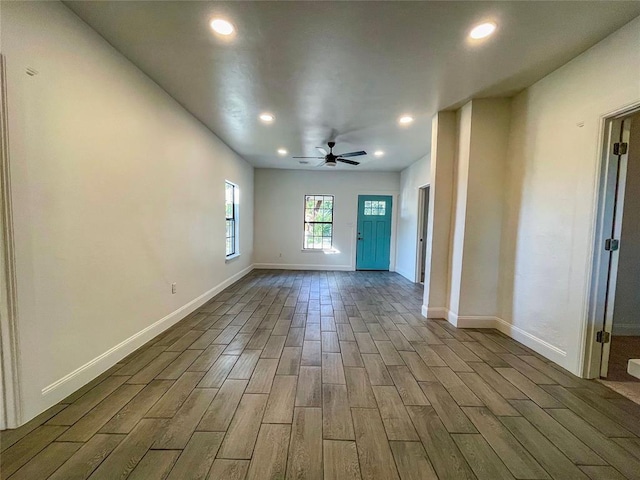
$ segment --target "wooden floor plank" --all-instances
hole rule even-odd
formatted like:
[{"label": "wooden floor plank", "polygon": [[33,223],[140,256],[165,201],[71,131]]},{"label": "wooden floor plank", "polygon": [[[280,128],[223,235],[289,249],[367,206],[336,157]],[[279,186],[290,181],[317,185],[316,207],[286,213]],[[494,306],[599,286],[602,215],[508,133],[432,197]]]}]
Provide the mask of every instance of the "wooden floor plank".
[{"label": "wooden floor plank", "polygon": [[515,478],[485,440],[480,434],[454,434],[452,436],[456,444],[479,480],[511,480]]},{"label": "wooden floor plank", "polygon": [[237,409],[218,454],[218,458],[237,459],[251,459],[255,442],[259,431],[268,396],[265,394],[244,394]]},{"label": "wooden floor plank", "polygon": [[578,378],[496,330],[458,329],[443,319],[424,319],[421,315],[423,288],[393,273],[255,270],[28,424],[17,429],[0,433],[0,477],[70,480],[93,478],[172,478],[218,479],[275,478],[318,479],[402,478],[481,479],[526,478],[640,480],[640,407],[601,384]]},{"label": "wooden floor plank", "polygon": [[311,366],[301,366],[300,369],[296,393],[295,406],[320,407],[322,404],[321,367]]},{"label": "wooden floor plank", "polygon": [[419,441],[419,439],[398,392],[395,386],[375,386],[372,387],[383,423],[389,440]]},{"label": "wooden floor plank", "polygon": [[197,430],[202,431],[213,431],[224,432],[228,429],[234,414],[248,383],[248,380],[241,380],[227,379],[222,386],[216,395],[197,426]]},{"label": "wooden floor plank", "polygon": [[211,480],[245,480],[249,465],[249,460],[240,460],[216,459],[211,469],[208,479]]},{"label": "wooden floor plank", "polygon": [[324,480],[360,480],[361,478],[356,442],[350,441],[323,440],[323,458]]},{"label": "wooden floor plank", "polygon": [[535,428],[535,427],[524,418],[520,417],[505,417],[500,419],[502,422],[524,447],[551,476],[553,479],[582,480],[587,480],[587,476],[579,469]]},{"label": "wooden floor plank", "polygon": [[[38,478],[47,478],[53,473],[73,455],[75,454],[82,445],[82,443],[61,442],[53,442],[18,470],[11,476],[11,480],[30,480]],[[7,478],[4,472],[0,472],[3,478]]]},{"label": "wooden floor plank", "polygon": [[477,431],[467,417],[444,387],[438,383],[421,383],[420,385],[432,405],[449,433],[477,433]]},{"label": "wooden floor plank", "polygon": [[168,475],[181,452],[177,450],[149,450],[136,466],[127,479],[134,480],[163,479]]},{"label": "wooden floor plank", "polygon": [[528,400],[512,400],[511,402],[518,411],[521,414],[544,435],[573,462],[578,465],[606,465],[606,462],[562,425],[551,416],[532,401]]},{"label": "wooden floor plank", "polygon": [[205,412],[213,400],[219,389],[196,388],[185,401],[173,418],[167,420],[162,429],[156,432],[156,439],[152,448],[161,449],[184,449]]},{"label": "wooden floor plank", "polygon": [[152,418],[168,418],[173,417],[183,403],[203,377],[204,373],[200,372],[187,372],[182,375],[149,411],[145,415],[145,417]]},{"label": "wooden floor plank", "polygon": [[346,440],[353,440],[355,439],[346,385],[328,384],[322,384],[323,435],[323,439]]},{"label": "wooden floor plank", "polygon": [[536,461],[532,456],[500,422],[489,410],[484,407],[463,407],[463,411],[471,420],[475,426],[485,439],[516,478],[526,478],[545,479],[549,477],[545,471]]},{"label": "wooden floor plank", "polygon": [[287,479],[323,480],[323,461],[322,453],[323,449],[322,428],[322,412],[321,408],[296,407],[294,413],[289,450],[287,470]]},{"label": "wooden floor plank", "polygon": [[118,435],[96,434],[87,442],[81,445],[79,450],[51,475],[50,480],[83,480],[89,477],[95,469],[118,445],[125,437],[125,435]]},{"label": "wooden floor plank", "polygon": [[352,408],[353,421],[356,438],[356,442],[360,464],[362,480],[396,479],[400,478],[397,471],[391,450],[385,434],[384,427],[380,415],[376,409]]},{"label": "wooden floor plank", "polygon": [[298,377],[294,375],[275,375],[263,418],[263,423],[292,423],[294,405],[296,393],[297,381]]},{"label": "wooden floor plank", "polygon": [[440,479],[465,480],[475,480],[475,477],[461,453],[432,406],[408,406],[407,410],[432,464]]},{"label": "wooden floor plank", "polygon": [[278,363],[278,359],[265,359],[261,358],[258,362],[256,366],[246,389],[246,393],[254,393],[252,394],[262,393],[266,394],[270,393],[273,380],[277,369]]},{"label": "wooden floor plank", "polygon": [[138,422],[151,408],[169,389],[173,385],[174,381],[164,380],[154,380],[143,388],[136,396],[113,416],[100,430],[101,433],[119,433],[126,434],[130,432]]},{"label": "wooden floor plank", "polygon": [[290,435],[291,426],[280,424],[263,424],[260,429],[253,456],[252,457],[247,476],[247,480],[272,480],[283,479],[286,473],[287,457]]},{"label": "wooden floor plank", "polygon": [[377,405],[369,379],[367,372],[364,368],[347,367],[345,370],[345,375],[350,407],[373,408],[377,408]]},{"label": "wooden floor plank", "polygon": [[250,380],[252,374],[261,354],[261,350],[245,350],[239,357],[227,377],[229,379]]},{"label": "wooden floor plank", "polygon": [[98,467],[89,478],[92,480],[113,479],[115,475],[118,478],[125,478],[136,467],[138,463],[145,455],[155,439],[156,432],[163,428],[166,420],[152,419],[142,419],[132,431],[108,456]]},{"label": "wooden floor plank", "polygon": [[180,455],[166,480],[182,480],[188,478],[191,480],[202,480],[206,479],[213,463],[224,436],[223,432],[195,432]]}]

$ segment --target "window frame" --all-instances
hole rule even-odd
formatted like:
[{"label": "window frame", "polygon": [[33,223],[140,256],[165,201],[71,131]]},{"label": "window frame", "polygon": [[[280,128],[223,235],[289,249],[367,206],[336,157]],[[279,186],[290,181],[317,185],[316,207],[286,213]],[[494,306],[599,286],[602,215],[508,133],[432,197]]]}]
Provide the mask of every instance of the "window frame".
[{"label": "window frame", "polygon": [[[304,194],[303,201],[303,219],[302,242],[302,252],[316,252],[331,251],[333,248],[334,224],[335,206],[335,195],[331,194],[322,194],[319,193],[315,194]],[[331,209],[331,222],[325,222],[307,221],[306,213],[307,211],[307,199],[310,197],[331,197],[332,206]],[[331,226],[331,230],[330,243],[328,247],[323,246],[321,247],[306,247],[307,234],[307,224],[312,225],[318,224]],[[323,236],[320,238],[328,238]]]},{"label": "window frame", "polygon": [[[237,184],[228,180],[225,180],[225,191],[224,189],[225,197],[225,256],[227,260],[234,258],[240,255],[239,242],[239,188]],[[233,200],[231,217],[227,217],[227,189],[229,185],[232,189]],[[232,230],[230,236],[226,235],[228,231],[227,226],[227,222],[232,222]],[[227,254],[227,241],[231,239],[232,252]]]}]

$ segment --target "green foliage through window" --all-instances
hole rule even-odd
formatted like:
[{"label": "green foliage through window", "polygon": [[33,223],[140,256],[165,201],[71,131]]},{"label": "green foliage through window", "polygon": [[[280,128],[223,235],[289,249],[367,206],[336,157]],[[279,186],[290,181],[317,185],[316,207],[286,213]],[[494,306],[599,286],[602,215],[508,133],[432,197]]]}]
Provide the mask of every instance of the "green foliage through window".
[{"label": "green foliage through window", "polygon": [[329,249],[332,247],[333,227],[333,217],[334,195],[305,195],[304,226],[304,249]]}]

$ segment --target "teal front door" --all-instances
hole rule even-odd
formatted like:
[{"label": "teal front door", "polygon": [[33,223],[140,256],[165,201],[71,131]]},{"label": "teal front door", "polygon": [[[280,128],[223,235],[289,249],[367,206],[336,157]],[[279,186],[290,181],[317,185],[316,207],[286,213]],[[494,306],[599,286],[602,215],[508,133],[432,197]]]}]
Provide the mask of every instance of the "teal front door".
[{"label": "teal front door", "polygon": [[356,265],[356,270],[389,270],[390,258],[392,196],[368,195],[359,195],[358,200],[357,242]]}]

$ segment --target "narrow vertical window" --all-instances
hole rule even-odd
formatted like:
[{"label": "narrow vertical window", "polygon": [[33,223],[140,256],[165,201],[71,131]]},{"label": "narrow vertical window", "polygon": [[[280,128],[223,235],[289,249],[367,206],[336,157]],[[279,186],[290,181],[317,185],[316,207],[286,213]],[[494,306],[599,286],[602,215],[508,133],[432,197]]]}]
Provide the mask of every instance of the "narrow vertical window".
[{"label": "narrow vertical window", "polygon": [[303,249],[308,250],[316,249],[319,250],[327,250],[332,248],[333,226],[333,214],[334,196],[330,195],[305,195],[304,208],[304,240]]},{"label": "narrow vertical window", "polygon": [[238,187],[231,182],[225,181],[225,205],[226,227],[226,256],[229,257],[239,254],[238,253]]}]

